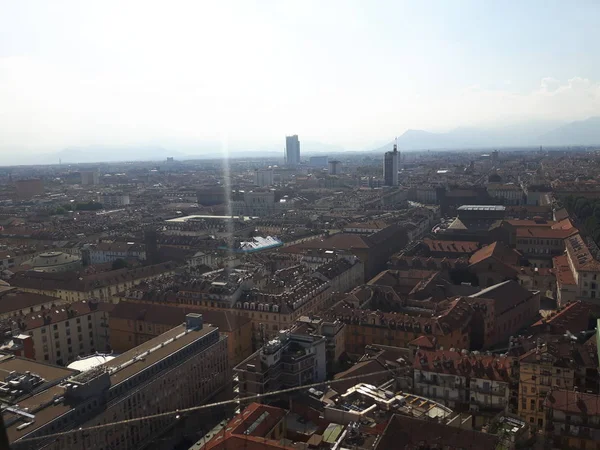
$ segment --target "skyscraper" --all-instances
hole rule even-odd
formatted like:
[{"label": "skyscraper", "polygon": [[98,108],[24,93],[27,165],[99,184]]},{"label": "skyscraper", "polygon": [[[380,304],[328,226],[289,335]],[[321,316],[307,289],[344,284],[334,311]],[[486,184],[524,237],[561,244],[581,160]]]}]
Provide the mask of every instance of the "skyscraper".
[{"label": "skyscraper", "polygon": [[384,158],[383,174],[385,186],[396,186],[398,182],[399,152],[397,150],[397,145],[395,142],[393,149],[393,151],[385,153]]},{"label": "skyscraper", "polygon": [[298,139],[298,135],[291,136],[286,136],[286,161],[287,165],[295,166],[300,163],[300,144]]}]

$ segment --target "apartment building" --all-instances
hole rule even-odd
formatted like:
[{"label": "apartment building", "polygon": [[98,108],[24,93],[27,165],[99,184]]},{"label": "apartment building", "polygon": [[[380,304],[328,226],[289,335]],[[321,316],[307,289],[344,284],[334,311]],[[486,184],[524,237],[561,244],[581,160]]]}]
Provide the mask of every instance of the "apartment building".
[{"label": "apartment building", "polygon": [[16,328],[20,333],[32,336],[34,349],[34,357],[37,361],[60,365],[66,365],[80,357],[98,352],[110,352],[108,320],[110,311],[114,305],[108,303],[88,301],[68,303],[10,318]]},{"label": "apartment building", "polygon": [[91,264],[111,263],[117,259],[136,259],[140,261],[146,261],[146,253],[143,245],[130,242],[101,242],[91,247],[89,252]]},{"label": "apartment building", "polygon": [[585,242],[579,233],[565,240],[567,261],[576,285],[576,298],[588,301],[595,303],[599,303],[600,292],[599,288],[600,276],[600,262],[594,258]]},{"label": "apartment building", "polygon": [[[201,314],[187,314],[185,323],[91,370],[73,376],[19,402],[17,407],[2,412],[11,448],[18,450],[43,447],[49,449],[109,449],[122,450],[141,449],[157,439],[176,424],[172,416],[145,421],[134,421],[122,427],[90,429],[98,425],[200,405],[208,400],[230,383],[231,373],[227,359],[227,338],[219,333],[218,328],[203,324]],[[42,438],[49,434],[80,428],[84,430],[30,443],[27,438]]]},{"label": "apartment building", "polygon": [[64,303],[62,299],[41,294],[22,291],[14,287],[0,285],[0,319],[27,314],[49,308],[53,305]]},{"label": "apartment building", "polygon": [[473,310],[464,297],[440,302],[429,309],[422,306],[406,306],[392,311],[384,312],[384,308],[377,308],[387,303],[376,303],[382,301],[401,305],[400,301],[394,301],[395,294],[391,288],[387,289],[379,286],[371,286],[366,289],[360,288],[334,306],[325,316],[331,320],[337,319],[345,324],[345,344],[347,353],[363,355],[366,346],[375,344],[402,347],[407,347],[410,342],[422,335],[436,339],[439,345],[448,348],[470,348],[470,327]]},{"label": "apartment building", "polygon": [[110,346],[113,351],[121,353],[127,351],[152,339],[183,323],[187,313],[202,313],[205,324],[210,324],[219,328],[219,332],[227,336],[228,356],[231,365],[237,364],[252,354],[252,322],[249,318],[234,314],[230,311],[207,310],[193,305],[182,307],[170,304],[149,302],[135,302],[127,300],[122,300],[110,311],[109,326]]},{"label": "apartment building", "polygon": [[415,355],[413,364],[414,372],[414,392],[423,396],[434,399],[454,408],[468,408],[473,412],[494,414],[507,409],[510,398],[510,386],[512,379],[512,358],[494,355],[482,355],[476,352],[471,353],[466,350],[452,349],[448,350],[419,350]]},{"label": "apartment building", "polygon": [[487,186],[487,192],[491,197],[502,200],[504,205],[521,205],[526,203],[526,197],[520,185],[512,183],[508,183],[504,184],[500,183],[489,183]]},{"label": "apartment building", "polygon": [[547,412],[545,406],[546,397],[551,390],[558,389],[572,390],[577,388],[583,391],[598,389],[598,356],[596,350],[563,337],[540,339],[539,344],[519,357],[519,393],[518,414],[531,425],[545,430],[547,418]]},{"label": "apartment building", "polygon": [[332,374],[338,366],[341,356],[346,352],[345,341],[345,324],[339,320],[327,321],[319,317],[311,316],[301,316],[296,322],[294,329],[296,333],[320,335],[325,337],[326,343],[326,353],[327,373]]},{"label": "apartment building", "polygon": [[173,261],[159,264],[128,269],[127,268],[89,274],[77,272],[45,273],[30,271],[16,274],[11,280],[11,285],[17,287],[22,291],[36,293],[56,297],[69,302],[81,301],[93,298],[110,301],[115,294],[131,288],[144,281],[157,279],[174,273],[177,266]]},{"label": "apartment building", "polygon": [[[269,277],[262,273],[250,273],[241,269],[224,269],[203,274],[201,281],[180,285],[177,294],[169,301],[184,308],[196,306],[208,311],[225,311],[248,318],[252,321],[254,348],[259,348],[264,340],[278,335],[279,330],[287,329],[301,316],[319,313],[329,307],[334,292],[344,292],[358,281],[362,280],[362,264],[354,258],[348,259],[343,258],[329,262],[313,270],[304,265],[296,265],[278,270]],[[142,296],[131,292],[120,297],[135,301]],[[254,279],[260,283],[255,287]]]},{"label": "apartment building", "polygon": [[467,301],[475,311],[472,324],[471,347],[477,349],[485,349],[504,342],[511,336],[530,324],[539,316],[540,302],[540,291],[530,291],[520,286],[518,282],[513,280],[509,280],[486,288],[468,297]]},{"label": "apartment building", "polygon": [[564,389],[556,389],[549,393],[545,401],[545,407],[547,411],[548,420],[546,431],[550,438],[554,449],[561,449],[574,448],[588,450],[597,450],[600,440],[600,395]]},{"label": "apartment building", "polygon": [[281,330],[276,338],[269,341],[257,351],[233,369],[239,378],[239,391],[241,397],[257,394],[261,394],[280,389],[289,388],[326,380],[326,337],[308,333],[303,329],[293,329],[291,330]]}]

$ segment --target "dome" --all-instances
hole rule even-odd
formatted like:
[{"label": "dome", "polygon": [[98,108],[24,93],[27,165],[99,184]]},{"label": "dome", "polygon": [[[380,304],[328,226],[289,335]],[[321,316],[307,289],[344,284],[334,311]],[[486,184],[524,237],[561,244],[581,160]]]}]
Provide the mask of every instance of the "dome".
[{"label": "dome", "polygon": [[23,265],[28,266],[33,270],[48,272],[57,272],[75,270],[81,266],[81,259],[77,256],[58,251],[51,251],[38,254],[38,255],[24,262]]}]

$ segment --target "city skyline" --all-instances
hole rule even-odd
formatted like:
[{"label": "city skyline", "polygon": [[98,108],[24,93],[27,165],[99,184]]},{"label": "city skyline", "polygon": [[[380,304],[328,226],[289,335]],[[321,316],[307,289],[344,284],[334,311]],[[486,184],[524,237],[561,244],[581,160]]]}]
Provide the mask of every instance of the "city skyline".
[{"label": "city skyline", "polygon": [[[6,2],[0,23],[3,38],[0,43],[0,154],[56,152],[69,147],[146,145],[151,144],[177,149],[198,148],[200,143],[215,143],[206,151],[280,146],[280,137],[292,130],[306,141],[320,142],[350,150],[374,149],[387,143],[388,138],[412,129],[442,132],[458,127],[486,127],[534,121],[566,122],[600,115],[600,70],[592,40],[599,4],[584,1],[567,7],[557,2],[505,3],[501,5],[466,1],[456,5],[445,2],[386,2],[368,6],[356,1],[332,4],[267,2],[257,8],[239,1],[224,6],[181,2],[166,9],[152,2],[121,4],[106,2],[91,9],[77,3]],[[71,25],[66,34],[63,23]]]}]

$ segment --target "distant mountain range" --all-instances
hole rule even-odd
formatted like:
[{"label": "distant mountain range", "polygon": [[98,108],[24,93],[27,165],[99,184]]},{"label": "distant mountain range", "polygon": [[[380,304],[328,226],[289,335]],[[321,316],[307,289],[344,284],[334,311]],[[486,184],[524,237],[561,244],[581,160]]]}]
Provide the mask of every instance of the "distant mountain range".
[{"label": "distant mountain range", "polygon": [[[509,126],[490,128],[466,127],[457,128],[447,133],[434,133],[422,130],[408,130],[398,137],[398,146],[400,150],[431,150],[454,149],[484,148],[518,146],[563,146],[600,145],[600,117],[592,117],[585,120],[567,123],[551,122],[532,122]],[[377,152],[388,151],[394,143],[390,142],[384,146],[373,150]]]},{"label": "distant mountain range", "polygon": [[[585,120],[566,123],[552,121],[524,122],[516,125],[492,127],[460,127],[446,133],[435,133],[422,130],[408,130],[398,137],[398,148],[402,150],[482,149],[486,148],[556,146],[573,146],[600,145],[600,115]],[[212,158],[219,158],[223,156],[222,143],[218,141],[195,141],[174,139],[146,145],[104,146],[92,146],[68,148],[56,153],[33,154],[16,150],[2,157],[0,164],[6,165],[17,164],[57,164],[60,160],[63,164],[72,163],[119,162],[128,161],[164,161],[168,156],[181,160]],[[240,144],[232,144],[229,148],[229,155],[233,157],[266,158],[284,157],[284,140],[279,144],[269,144],[262,146],[246,147]],[[301,140],[301,151],[304,156],[312,154],[340,154],[345,151],[341,146],[312,141]],[[381,153],[392,149],[393,141],[380,147],[368,149],[368,152]]]}]

